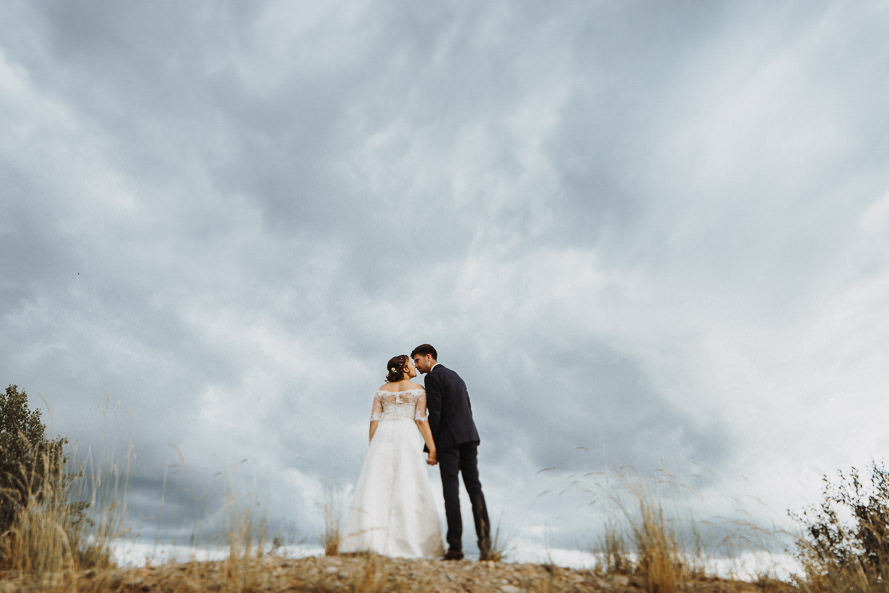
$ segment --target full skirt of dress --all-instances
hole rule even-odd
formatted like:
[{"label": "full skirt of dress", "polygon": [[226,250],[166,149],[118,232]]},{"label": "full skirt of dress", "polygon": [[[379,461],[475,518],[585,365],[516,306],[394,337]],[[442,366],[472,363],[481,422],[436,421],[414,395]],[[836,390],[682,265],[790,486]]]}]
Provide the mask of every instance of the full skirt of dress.
[{"label": "full skirt of dress", "polygon": [[414,421],[409,419],[384,419],[379,423],[363,463],[349,509],[342,540],[338,550],[343,553],[369,551],[391,557],[424,558],[437,558],[443,554],[442,536],[436,504],[436,498],[430,483],[424,456],[422,452],[423,440]]}]

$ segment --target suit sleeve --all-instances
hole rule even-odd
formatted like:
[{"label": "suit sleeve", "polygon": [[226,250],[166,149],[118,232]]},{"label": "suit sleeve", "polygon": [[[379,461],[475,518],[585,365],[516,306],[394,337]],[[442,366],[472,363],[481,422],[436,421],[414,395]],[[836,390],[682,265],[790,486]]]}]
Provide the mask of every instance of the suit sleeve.
[{"label": "suit sleeve", "polygon": [[426,395],[426,404],[428,411],[428,420],[433,436],[437,435],[441,417],[441,389],[440,378],[427,372],[425,383]]}]

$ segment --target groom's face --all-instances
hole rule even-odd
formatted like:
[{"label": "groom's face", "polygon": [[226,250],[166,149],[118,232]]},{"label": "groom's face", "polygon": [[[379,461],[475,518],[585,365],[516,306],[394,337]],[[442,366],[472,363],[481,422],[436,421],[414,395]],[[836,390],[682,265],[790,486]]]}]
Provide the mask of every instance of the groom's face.
[{"label": "groom's face", "polygon": [[417,370],[421,373],[428,373],[431,369],[434,364],[434,360],[433,360],[431,355],[428,354],[424,355],[417,354],[413,356],[413,360]]}]

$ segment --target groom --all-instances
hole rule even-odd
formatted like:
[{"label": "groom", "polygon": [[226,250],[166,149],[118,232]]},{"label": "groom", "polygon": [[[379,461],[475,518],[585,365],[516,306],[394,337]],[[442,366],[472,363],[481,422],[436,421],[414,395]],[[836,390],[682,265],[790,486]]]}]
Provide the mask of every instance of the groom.
[{"label": "groom", "polygon": [[472,416],[471,406],[466,385],[458,374],[437,362],[437,353],[434,347],[424,343],[412,351],[411,356],[418,371],[426,374],[425,381],[429,424],[436,447],[445,504],[448,550],[444,556],[444,560],[461,560],[464,556],[462,550],[462,520],[460,508],[458,474],[462,473],[463,481],[471,503],[481,560],[491,559],[490,525],[477,467],[477,450],[480,440]]}]

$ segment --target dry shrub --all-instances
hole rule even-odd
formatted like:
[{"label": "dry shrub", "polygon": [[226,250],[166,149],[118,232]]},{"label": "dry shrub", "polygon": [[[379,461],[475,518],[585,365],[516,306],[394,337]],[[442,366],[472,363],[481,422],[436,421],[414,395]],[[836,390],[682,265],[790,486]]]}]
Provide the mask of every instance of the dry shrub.
[{"label": "dry shrub", "polygon": [[874,462],[871,466],[871,475],[866,484],[854,466],[848,473],[840,472],[836,481],[823,477],[823,500],[820,505],[806,509],[800,514],[790,514],[804,526],[804,532],[797,542],[797,556],[803,566],[804,574],[797,582],[801,589],[815,593],[889,591],[889,470]]}]

